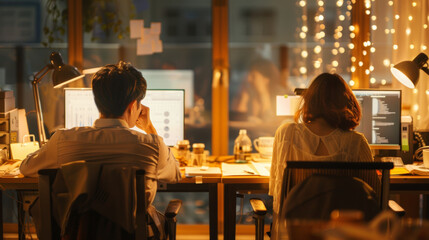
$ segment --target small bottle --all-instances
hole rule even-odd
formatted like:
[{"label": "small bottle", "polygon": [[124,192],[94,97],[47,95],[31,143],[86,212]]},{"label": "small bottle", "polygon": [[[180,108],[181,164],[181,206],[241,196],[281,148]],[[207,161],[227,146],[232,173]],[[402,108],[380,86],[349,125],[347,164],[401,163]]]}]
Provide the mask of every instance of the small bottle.
[{"label": "small bottle", "polygon": [[239,136],[235,139],[234,146],[234,157],[236,162],[246,162],[248,157],[250,157],[252,150],[252,143],[250,139],[247,134],[247,130],[245,129],[240,129],[239,134]]},{"label": "small bottle", "polygon": [[180,140],[182,141],[178,141],[176,146],[177,150],[177,156],[176,158],[179,162],[181,167],[184,166],[192,166],[193,164],[190,158],[190,145],[189,140]]},{"label": "small bottle", "polygon": [[195,143],[191,146],[193,147],[193,151],[192,156],[193,166],[202,167],[200,166],[205,166],[206,162],[206,155],[204,151],[205,151],[205,144],[203,143]]}]

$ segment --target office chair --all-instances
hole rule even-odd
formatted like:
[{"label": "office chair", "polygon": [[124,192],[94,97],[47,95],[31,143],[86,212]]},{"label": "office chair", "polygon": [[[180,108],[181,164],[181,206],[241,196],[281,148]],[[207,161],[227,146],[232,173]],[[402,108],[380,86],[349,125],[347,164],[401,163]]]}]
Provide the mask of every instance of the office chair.
[{"label": "office chair", "polygon": [[[350,183],[354,181],[362,181],[370,186],[375,191],[376,197],[376,205],[379,211],[387,209],[388,204],[397,215],[401,215],[405,214],[402,208],[396,208],[396,203],[388,201],[389,191],[389,185],[390,171],[393,167],[393,163],[389,162],[332,162],[310,161],[288,161],[284,172],[282,184],[282,193],[280,202],[279,218],[288,218],[285,208],[286,201],[293,202],[293,200],[288,198],[288,193],[290,193],[294,186],[297,186],[307,179],[313,176],[331,176],[327,179],[338,178],[332,181],[342,181]],[[251,199],[250,201],[253,209],[256,229],[255,234],[255,239],[263,239],[264,235],[263,231],[264,225],[264,216],[266,212],[266,208],[263,202],[259,199]],[[376,170],[381,171],[381,180],[376,173]],[[281,214],[285,214],[287,216],[280,216]],[[336,210],[334,208],[329,210]],[[303,217],[308,218],[308,216]]]},{"label": "office chair", "polygon": [[[149,239],[149,235],[152,230],[149,226],[152,222],[147,211],[147,199],[145,191],[145,171],[137,168],[131,164],[98,162],[90,162],[80,161],[64,165],[58,169],[43,169],[39,171],[39,192],[40,222],[38,234],[42,240],[66,239]],[[165,212],[167,233],[170,240],[176,239],[176,216],[181,206],[181,200],[171,200]]]}]

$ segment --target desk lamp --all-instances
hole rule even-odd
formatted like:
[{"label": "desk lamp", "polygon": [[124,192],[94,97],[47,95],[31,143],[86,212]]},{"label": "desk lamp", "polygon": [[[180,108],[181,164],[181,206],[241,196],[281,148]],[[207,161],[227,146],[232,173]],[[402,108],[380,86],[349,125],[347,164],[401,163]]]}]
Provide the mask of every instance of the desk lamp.
[{"label": "desk lamp", "polygon": [[36,110],[40,145],[42,145],[47,142],[44,128],[44,124],[39,92],[38,85],[46,74],[52,70],[53,70],[52,77],[54,88],[58,88],[73,81],[77,80],[84,77],[78,70],[76,67],[69,65],[65,64],[59,52],[52,52],[50,56],[50,63],[48,64],[37,73],[34,75],[34,79],[32,82],[33,92]]},{"label": "desk lamp", "polygon": [[428,57],[425,53],[421,53],[418,55],[412,60],[414,61],[404,61],[397,64],[392,67],[391,70],[392,73],[395,77],[399,81],[404,85],[409,88],[414,88],[417,84],[419,77],[419,69],[423,70],[425,73],[429,75],[428,62]]}]

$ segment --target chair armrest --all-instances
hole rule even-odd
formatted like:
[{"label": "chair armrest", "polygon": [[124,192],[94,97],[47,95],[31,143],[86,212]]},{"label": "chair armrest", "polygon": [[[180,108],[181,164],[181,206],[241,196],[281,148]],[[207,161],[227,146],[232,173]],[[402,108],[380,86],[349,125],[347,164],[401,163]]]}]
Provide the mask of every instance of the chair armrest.
[{"label": "chair armrest", "polygon": [[405,211],[398,203],[393,200],[389,200],[388,203],[389,209],[393,211],[397,216],[401,217],[405,215]]},{"label": "chair armrest", "polygon": [[174,199],[170,201],[165,211],[165,215],[167,218],[171,218],[175,217],[178,213],[181,207],[182,203],[182,201],[178,199]]},{"label": "chair armrest", "polygon": [[250,201],[251,206],[255,214],[256,213],[258,215],[264,215],[268,212],[267,211],[266,207],[264,203],[261,199],[255,198],[251,198]]}]

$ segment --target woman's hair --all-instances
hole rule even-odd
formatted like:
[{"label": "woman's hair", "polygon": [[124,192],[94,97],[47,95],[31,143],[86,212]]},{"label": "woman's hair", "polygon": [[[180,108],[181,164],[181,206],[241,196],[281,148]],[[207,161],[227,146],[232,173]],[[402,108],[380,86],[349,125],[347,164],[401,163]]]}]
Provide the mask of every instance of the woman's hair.
[{"label": "woman's hair", "polygon": [[96,105],[100,113],[106,117],[111,118],[116,118],[123,115],[127,107],[132,101],[137,100],[138,104],[143,99],[146,93],[147,83],[140,71],[134,68],[131,64],[121,61],[117,64],[110,64],[105,66],[95,74],[92,79],[92,89]]},{"label": "woman's hair", "polygon": [[359,123],[361,116],[361,110],[358,102],[352,91],[341,76],[337,74],[323,73],[314,79],[308,89],[304,92],[301,105],[295,116],[295,121],[297,121],[301,118],[304,123],[310,122],[318,118],[322,118],[327,121],[329,125],[335,128],[339,128],[345,130],[353,130]]}]

